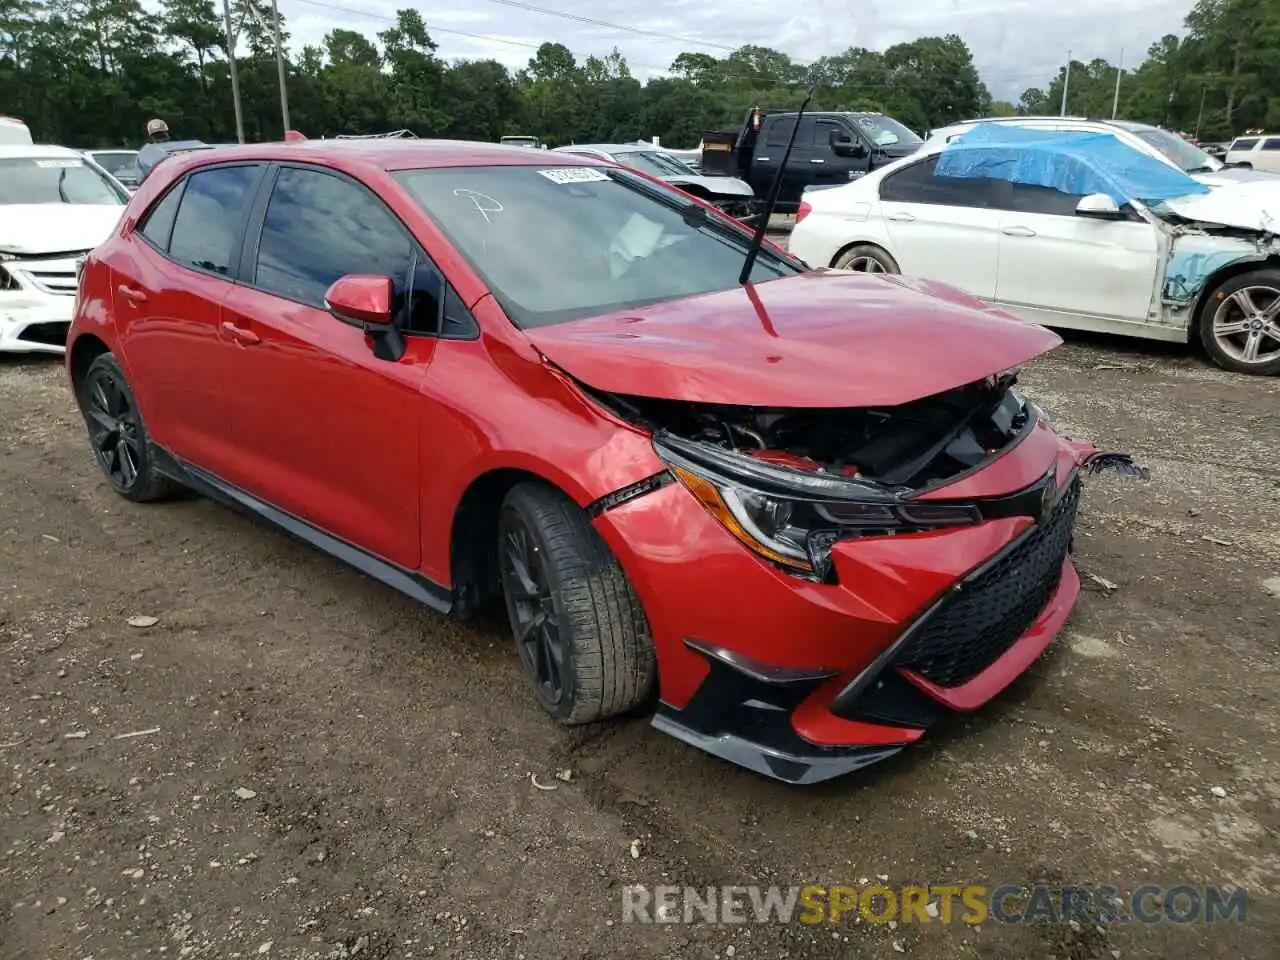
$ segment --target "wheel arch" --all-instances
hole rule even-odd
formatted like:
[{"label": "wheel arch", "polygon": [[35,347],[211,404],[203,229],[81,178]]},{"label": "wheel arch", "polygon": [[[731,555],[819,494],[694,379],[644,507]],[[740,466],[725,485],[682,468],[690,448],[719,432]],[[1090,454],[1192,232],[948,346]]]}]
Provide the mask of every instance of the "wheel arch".
[{"label": "wheel arch", "polygon": [[1191,325],[1192,339],[1199,339],[1196,327],[1199,323],[1202,312],[1215,290],[1229,280],[1241,275],[1261,269],[1280,268],[1280,255],[1273,254],[1261,259],[1243,259],[1227,264],[1208,276],[1194,299],[1189,319]]},{"label": "wheel arch", "polygon": [[109,345],[93,333],[82,333],[75,338],[67,352],[66,366],[72,382],[73,388],[77,393],[91,365],[99,356],[111,352]]},{"label": "wheel arch", "polygon": [[582,490],[576,496],[567,488],[569,484],[552,478],[549,471],[541,472],[523,465],[494,467],[474,478],[464,491],[454,511],[450,531],[449,558],[450,578],[456,614],[460,619],[467,619],[498,596],[496,556],[498,522],[501,506],[508,492],[521,482],[538,482],[555,489],[580,506],[590,502],[590,497]]},{"label": "wheel arch", "polygon": [[901,271],[900,263],[897,258],[880,240],[872,239],[858,239],[846,243],[837,249],[828,262],[827,266],[833,268],[844,254],[859,246],[872,247],[879,251]]}]

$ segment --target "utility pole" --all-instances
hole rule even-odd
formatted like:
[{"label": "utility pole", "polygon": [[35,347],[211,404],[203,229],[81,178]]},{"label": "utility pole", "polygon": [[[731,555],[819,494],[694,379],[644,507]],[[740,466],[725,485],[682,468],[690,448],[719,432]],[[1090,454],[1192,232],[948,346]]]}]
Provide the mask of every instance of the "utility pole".
[{"label": "utility pole", "polygon": [[242,109],[235,54],[236,42],[236,35],[232,28],[230,0],[223,0],[227,48],[235,117],[237,139],[240,144],[245,143]]},{"label": "utility pole", "polygon": [[1067,108],[1069,83],[1072,57],[1071,50],[1068,50],[1068,56],[1064,76],[1064,82],[1060,110],[1060,116],[1065,117]]},{"label": "utility pole", "polygon": [[1113,100],[1113,106],[1111,119],[1114,120],[1117,118],[1121,81],[1124,68],[1124,49],[1121,47],[1120,56],[1120,62],[1117,68],[1115,88]]},{"label": "utility pole", "polygon": [[1207,89],[1207,84],[1202,84],[1202,90],[1194,135],[1197,140],[1199,139]]},{"label": "utility pole", "polygon": [[279,24],[279,18],[277,0],[272,0],[273,31],[277,64],[283,127],[285,134],[290,128],[290,122],[286,84],[286,76]]}]

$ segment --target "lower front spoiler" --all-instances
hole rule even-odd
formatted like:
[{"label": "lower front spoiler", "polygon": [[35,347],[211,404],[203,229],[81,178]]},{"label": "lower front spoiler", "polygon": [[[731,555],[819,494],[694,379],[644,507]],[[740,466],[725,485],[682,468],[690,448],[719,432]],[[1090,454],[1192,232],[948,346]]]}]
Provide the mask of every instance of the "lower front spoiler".
[{"label": "lower front spoiler", "polygon": [[728,662],[721,656],[733,656],[690,640],[685,644],[705,654],[711,670],[682,710],[661,702],[652,722],[654,727],[708,753],[771,778],[790,784],[805,785],[840,777],[894,755],[914,738],[905,730],[902,744],[827,746],[811,743],[798,735],[792,725],[793,713],[800,704],[835,674],[826,672],[785,671],[744,662]]},{"label": "lower front spoiler", "polygon": [[903,747],[868,747],[824,748],[808,744],[796,737],[801,749],[789,751],[780,747],[769,746],[733,733],[711,733],[693,728],[682,721],[681,712],[664,704],[660,705],[651,723],[655,728],[715,756],[773,779],[794,785],[807,785],[838,778],[885,759],[899,752]]}]

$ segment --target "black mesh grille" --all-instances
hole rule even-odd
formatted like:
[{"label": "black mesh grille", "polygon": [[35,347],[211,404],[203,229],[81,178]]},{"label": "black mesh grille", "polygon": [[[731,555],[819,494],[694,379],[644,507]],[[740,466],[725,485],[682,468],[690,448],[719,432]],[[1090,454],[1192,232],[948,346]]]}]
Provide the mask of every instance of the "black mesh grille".
[{"label": "black mesh grille", "polygon": [[1073,478],[1044,524],[1033,529],[983,572],[954,592],[920,624],[894,660],[894,666],[907,667],[942,687],[962,684],[990,666],[1024,634],[1048,602],[1060,582],[1062,563],[1070,547],[1080,496],[1079,478]]}]

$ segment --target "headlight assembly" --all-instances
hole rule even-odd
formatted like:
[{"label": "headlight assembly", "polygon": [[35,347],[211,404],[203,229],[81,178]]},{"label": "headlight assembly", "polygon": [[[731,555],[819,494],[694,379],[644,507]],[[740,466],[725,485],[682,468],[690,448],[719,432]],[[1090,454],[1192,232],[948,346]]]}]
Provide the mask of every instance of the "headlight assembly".
[{"label": "headlight assembly", "polygon": [[874,487],[829,474],[804,474],[753,462],[741,463],[745,458],[720,450],[708,456],[734,458],[741,470],[724,472],[705,463],[699,463],[660,443],[655,446],[673,474],[734,537],[755,554],[794,573],[825,581],[831,574],[831,547],[841,540],[871,536],[887,536],[981,523],[982,513],[973,505],[907,501]]}]

